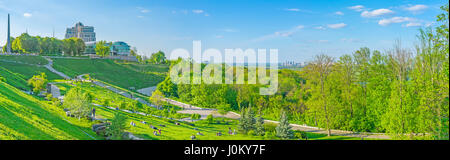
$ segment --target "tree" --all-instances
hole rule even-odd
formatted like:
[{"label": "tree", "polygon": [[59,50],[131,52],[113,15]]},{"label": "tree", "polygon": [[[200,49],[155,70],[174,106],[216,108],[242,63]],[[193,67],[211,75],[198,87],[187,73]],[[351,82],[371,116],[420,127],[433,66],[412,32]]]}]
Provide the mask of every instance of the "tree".
[{"label": "tree", "polygon": [[64,101],[64,107],[68,109],[71,113],[71,114],[76,116],[79,120],[82,117],[87,117],[90,115],[92,108],[89,102],[88,97],[87,98],[85,94],[83,94],[80,88],[71,88],[65,96]]},{"label": "tree", "polygon": [[279,138],[286,140],[284,139],[289,139],[293,137],[293,132],[291,131],[291,127],[289,125],[288,119],[286,111],[282,111],[280,119],[280,122],[278,126],[276,127],[277,137],[281,137]]},{"label": "tree", "polygon": [[40,75],[35,75],[30,79],[28,81],[28,85],[30,85],[31,86],[33,91],[36,95],[40,93],[45,87],[47,84],[48,80],[46,79],[47,77],[45,73],[41,73]]},{"label": "tree", "polygon": [[153,104],[159,108],[162,107],[163,103],[164,105],[164,96],[161,91],[157,90],[153,92],[151,98],[150,96],[150,100],[152,103]]},{"label": "tree", "polygon": [[39,43],[38,38],[30,36],[29,34],[25,33],[24,33],[12,41],[12,47],[11,45],[12,50],[14,50],[20,53],[38,53],[39,51]]},{"label": "tree", "polygon": [[206,120],[208,123],[209,124],[213,124],[214,122],[214,118],[212,114],[211,114],[207,116]]},{"label": "tree", "polygon": [[255,134],[259,136],[264,136],[265,134],[264,123],[264,119],[263,119],[261,111],[259,111],[259,115],[256,121],[255,128],[256,128],[255,130]]},{"label": "tree", "polygon": [[191,115],[191,121],[194,122],[192,121],[197,120],[201,118],[201,115],[199,114],[195,114],[197,113]]},{"label": "tree", "polygon": [[96,55],[98,55],[102,57],[105,57],[110,55],[110,50],[111,52],[110,45],[105,41],[99,41],[99,42],[95,44],[95,49]]},{"label": "tree", "polygon": [[150,59],[150,63],[157,64],[165,64],[166,62],[166,60],[165,53],[161,51],[156,52],[158,53],[153,53],[150,58],[149,61]]},{"label": "tree", "polygon": [[84,51],[86,46],[83,40],[75,37],[71,37],[73,38],[64,39],[63,42],[63,48],[64,54],[66,54],[72,56],[77,56],[82,55],[82,54]]},{"label": "tree", "polygon": [[240,129],[242,133],[246,134],[250,131],[255,129],[255,125],[256,121],[254,117],[254,114],[250,106],[245,109],[243,108],[241,113],[241,117],[239,123],[239,129]]},{"label": "tree", "polygon": [[107,134],[112,136],[110,138],[113,140],[121,140],[125,129],[127,128],[126,125],[126,117],[122,114],[120,112],[116,112],[114,117],[111,121],[111,123],[108,127],[107,130]]},{"label": "tree", "polygon": [[322,54],[315,57],[315,59],[312,63],[312,69],[316,74],[320,88],[319,94],[320,94],[319,102],[322,106],[323,108],[324,116],[326,123],[326,128],[328,131],[328,136],[331,136],[330,122],[330,118],[329,114],[327,110],[329,106],[326,104],[328,103],[327,96],[328,96],[325,85],[328,79],[329,74],[331,73],[331,69],[334,59],[331,57]]}]

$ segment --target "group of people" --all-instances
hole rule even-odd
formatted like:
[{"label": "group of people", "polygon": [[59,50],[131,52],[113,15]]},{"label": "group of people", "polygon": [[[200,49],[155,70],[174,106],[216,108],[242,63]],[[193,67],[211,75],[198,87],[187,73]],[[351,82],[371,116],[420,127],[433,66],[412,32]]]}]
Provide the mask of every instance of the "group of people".
[{"label": "group of people", "polygon": [[229,129],[228,134],[233,135],[237,134],[236,133],[236,131],[235,128],[232,132],[231,127],[229,127]]},{"label": "group of people", "polygon": [[[153,134],[153,135],[158,136],[162,134],[162,130],[157,128],[150,124],[149,127],[152,129],[154,129]],[[136,122],[135,124],[132,120],[130,123],[131,126],[136,127]],[[141,121],[142,124],[147,124],[147,122],[145,121]],[[164,125],[159,125],[162,126],[166,126]]]}]

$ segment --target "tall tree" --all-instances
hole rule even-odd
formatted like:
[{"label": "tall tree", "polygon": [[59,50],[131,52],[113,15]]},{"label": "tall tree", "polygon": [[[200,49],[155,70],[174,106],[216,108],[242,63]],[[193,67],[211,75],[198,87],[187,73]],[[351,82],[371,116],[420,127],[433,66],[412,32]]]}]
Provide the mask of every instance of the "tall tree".
[{"label": "tall tree", "polygon": [[288,117],[286,111],[282,111],[281,116],[279,122],[280,122],[276,128],[276,129],[277,134],[276,135],[282,139],[291,139],[293,137],[293,133],[291,129],[291,127],[288,121]]},{"label": "tall tree", "polygon": [[83,117],[88,117],[90,114],[92,109],[90,104],[89,102],[89,98],[84,94],[82,92],[80,88],[73,88],[69,90],[65,96],[64,101],[64,107],[68,109],[71,113],[71,114],[76,116],[79,119]]}]

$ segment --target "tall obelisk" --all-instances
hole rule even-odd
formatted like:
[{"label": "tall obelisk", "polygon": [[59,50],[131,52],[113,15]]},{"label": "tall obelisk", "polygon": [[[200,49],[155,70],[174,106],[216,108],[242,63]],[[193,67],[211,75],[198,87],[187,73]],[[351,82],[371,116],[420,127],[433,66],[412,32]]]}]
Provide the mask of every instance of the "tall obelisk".
[{"label": "tall obelisk", "polygon": [[8,30],[7,35],[7,53],[10,54],[11,54],[11,49],[10,34],[10,16],[8,13],[8,28],[7,32]]}]

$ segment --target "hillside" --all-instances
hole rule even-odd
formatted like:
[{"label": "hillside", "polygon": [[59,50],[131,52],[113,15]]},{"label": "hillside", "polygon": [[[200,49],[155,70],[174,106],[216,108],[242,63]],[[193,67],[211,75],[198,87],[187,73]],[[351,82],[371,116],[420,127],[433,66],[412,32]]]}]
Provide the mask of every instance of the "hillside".
[{"label": "hillside", "polygon": [[113,84],[126,89],[133,87],[136,89],[147,88],[147,87],[156,86],[158,83],[163,81],[168,70],[168,65],[149,65],[145,64],[125,63],[118,63],[113,60],[105,59],[77,59],[57,58],[53,58],[54,63],[53,67],[57,70],[71,77],[74,77],[83,74],[89,73],[91,77]]},{"label": "hillside", "polygon": [[41,101],[30,95],[28,95],[6,83],[0,81],[0,139],[13,139],[24,140],[28,139],[37,140],[51,140],[60,139],[69,140],[74,139],[85,140],[89,140],[93,139],[89,135],[95,136],[95,133],[90,131],[91,122],[83,120],[79,121],[76,119],[68,117],[64,117],[65,115],[63,111],[55,106],[47,104],[47,102]]}]

